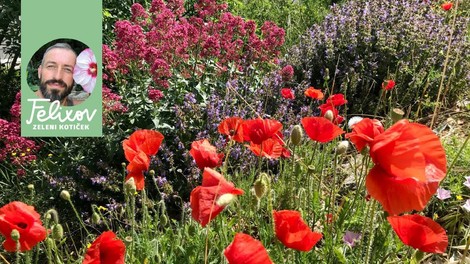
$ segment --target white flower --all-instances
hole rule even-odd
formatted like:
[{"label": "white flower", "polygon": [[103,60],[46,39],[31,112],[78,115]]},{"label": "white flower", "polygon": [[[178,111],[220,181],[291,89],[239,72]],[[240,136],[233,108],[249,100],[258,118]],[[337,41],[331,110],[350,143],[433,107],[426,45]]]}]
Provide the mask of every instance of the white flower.
[{"label": "white flower", "polygon": [[443,200],[447,199],[451,197],[450,193],[451,193],[450,191],[442,188],[438,188],[436,194],[437,198],[441,200]]},{"label": "white flower", "polygon": [[80,84],[86,92],[91,93],[96,85],[97,71],[98,71],[97,67],[96,58],[94,54],[90,48],[87,48],[80,53],[77,58],[75,67],[74,68],[73,77],[76,83]]}]

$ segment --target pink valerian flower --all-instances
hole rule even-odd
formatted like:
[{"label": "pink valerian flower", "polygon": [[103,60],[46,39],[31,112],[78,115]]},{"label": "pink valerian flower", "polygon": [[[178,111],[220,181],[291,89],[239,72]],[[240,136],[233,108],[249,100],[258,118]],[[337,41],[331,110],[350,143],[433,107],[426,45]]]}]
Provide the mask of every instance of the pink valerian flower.
[{"label": "pink valerian flower", "polygon": [[149,87],[148,91],[148,95],[149,99],[153,101],[153,102],[157,102],[161,100],[164,96],[163,92],[157,89],[156,89]]},{"label": "pink valerian flower", "polygon": [[286,65],[288,66],[283,67],[280,73],[282,78],[282,81],[286,82],[291,80],[292,79],[294,74],[294,70],[292,66],[290,65]]},{"label": "pink valerian flower", "polygon": [[20,126],[19,122],[9,122],[0,118],[0,145],[4,145],[0,150],[0,162],[4,161],[12,164],[19,167],[28,165],[31,162],[37,158],[35,154],[40,148],[35,142],[26,138],[20,136]]},{"label": "pink valerian flower", "polygon": [[20,122],[21,108],[21,93],[20,91],[16,94],[14,103],[10,110],[11,119],[9,119],[13,122],[18,123]]},{"label": "pink valerian flower", "polygon": [[[133,18],[129,21],[118,21],[115,25],[116,38],[112,48],[103,45],[103,59],[104,67],[103,80],[114,82],[116,70],[123,74],[127,74],[129,70],[129,65],[134,65],[149,73],[159,89],[168,87],[168,81],[176,72],[193,67],[188,67],[190,57],[197,56],[204,59],[201,66],[197,65],[195,74],[199,74],[206,65],[205,59],[217,60],[216,73],[223,73],[232,65],[242,71],[255,62],[273,63],[273,57],[278,55],[284,39],[284,31],[271,22],[265,23],[261,29],[261,37],[256,34],[256,24],[252,21],[247,21],[226,11],[227,4],[220,4],[215,0],[200,0],[195,3],[194,8],[196,15],[188,18],[183,17],[184,9],[184,1],[180,0],[165,1],[161,0],[153,0],[147,13],[141,6],[136,4],[132,6]],[[142,26],[142,19],[148,15],[147,24]],[[193,76],[180,71],[183,76]]]},{"label": "pink valerian flower", "polygon": [[140,25],[140,26],[144,26],[147,24],[146,20],[148,19],[148,15],[146,11],[142,6],[142,5],[138,3],[134,3],[131,7],[131,11],[132,15],[131,21]]},{"label": "pink valerian flower", "polygon": [[436,197],[440,200],[444,200],[450,198],[451,196],[451,192],[448,190],[442,188],[438,188],[436,193]]},{"label": "pink valerian flower", "polygon": [[96,80],[98,71],[96,58],[93,52],[89,47],[80,53],[77,58],[73,73],[73,77],[76,83],[80,84],[86,92],[91,93],[96,85]]}]

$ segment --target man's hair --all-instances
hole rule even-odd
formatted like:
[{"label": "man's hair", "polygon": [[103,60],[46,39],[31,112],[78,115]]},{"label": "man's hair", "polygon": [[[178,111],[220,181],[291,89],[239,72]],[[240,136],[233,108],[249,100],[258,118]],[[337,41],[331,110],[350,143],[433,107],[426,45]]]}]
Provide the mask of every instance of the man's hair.
[{"label": "man's hair", "polygon": [[58,48],[67,50],[71,51],[77,56],[76,52],[75,52],[69,44],[65,43],[56,43],[45,50],[41,63],[42,66],[44,62],[44,59],[46,55],[50,50]]}]

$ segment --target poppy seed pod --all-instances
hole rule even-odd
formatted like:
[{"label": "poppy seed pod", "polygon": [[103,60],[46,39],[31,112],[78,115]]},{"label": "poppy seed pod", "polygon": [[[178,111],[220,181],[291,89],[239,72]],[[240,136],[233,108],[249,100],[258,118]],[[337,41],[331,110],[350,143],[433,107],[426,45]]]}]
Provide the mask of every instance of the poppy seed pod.
[{"label": "poppy seed pod", "polygon": [[301,126],[299,125],[295,125],[292,130],[290,135],[291,141],[294,146],[296,146],[300,145],[303,135],[303,131]]},{"label": "poppy seed pod", "polygon": [[64,234],[63,228],[61,224],[57,224],[52,227],[52,237],[56,240],[58,241],[62,239]]},{"label": "poppy seed pod", "polygon": [[64,190],[62,192],[61,190],[60,196],[63,200],[70,201],[71,197],[70,199],[70,193],[68,191]]},{"label": "poppy seed pod", "polygon": [[393,122],[394,123],[395,123],[402,119],[404,115],[404,111],[398,108],[394,108],[393,110],[392,108],[391,114],[391,118]]},{"label": "poppy seed pod", "polygon": [[12,230],[10,235],[13,240],[15,241],[19,241],[20,237],[20,234],[18,230],[16,229],[14,229]]},{"label": "poppy seed pod", "polygon": [[325,113],[324,118],[328,119],[329,121],[333,122],[334,118],[334,114],[333,111],[329,110],[328,109]]}]

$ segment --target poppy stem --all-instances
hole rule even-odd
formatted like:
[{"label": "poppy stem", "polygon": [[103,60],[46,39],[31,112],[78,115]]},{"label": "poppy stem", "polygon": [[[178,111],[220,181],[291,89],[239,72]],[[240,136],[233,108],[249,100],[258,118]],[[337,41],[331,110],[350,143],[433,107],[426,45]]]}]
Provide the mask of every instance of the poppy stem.
[{"label": "poppy stem", "polygon": [[367,248],[365,260],[365,264],[368,264],[370,260],[371,256],[371,253],[375,234],[374,229],[376,203],[375,199],[371,201],[370,212],[369,216],[368,217],[369,221],[368,226],[369,234],[369,238],[367,244]]},{"label": "poppy stem", "polygon": [[469,134],[462,145],[458,151],[451,164],[447,170],[447,172],[446,176],[448,176],[452,170],[458,158],[460,157],[463,150],[467,144],[470,139],[470,134]]}]

